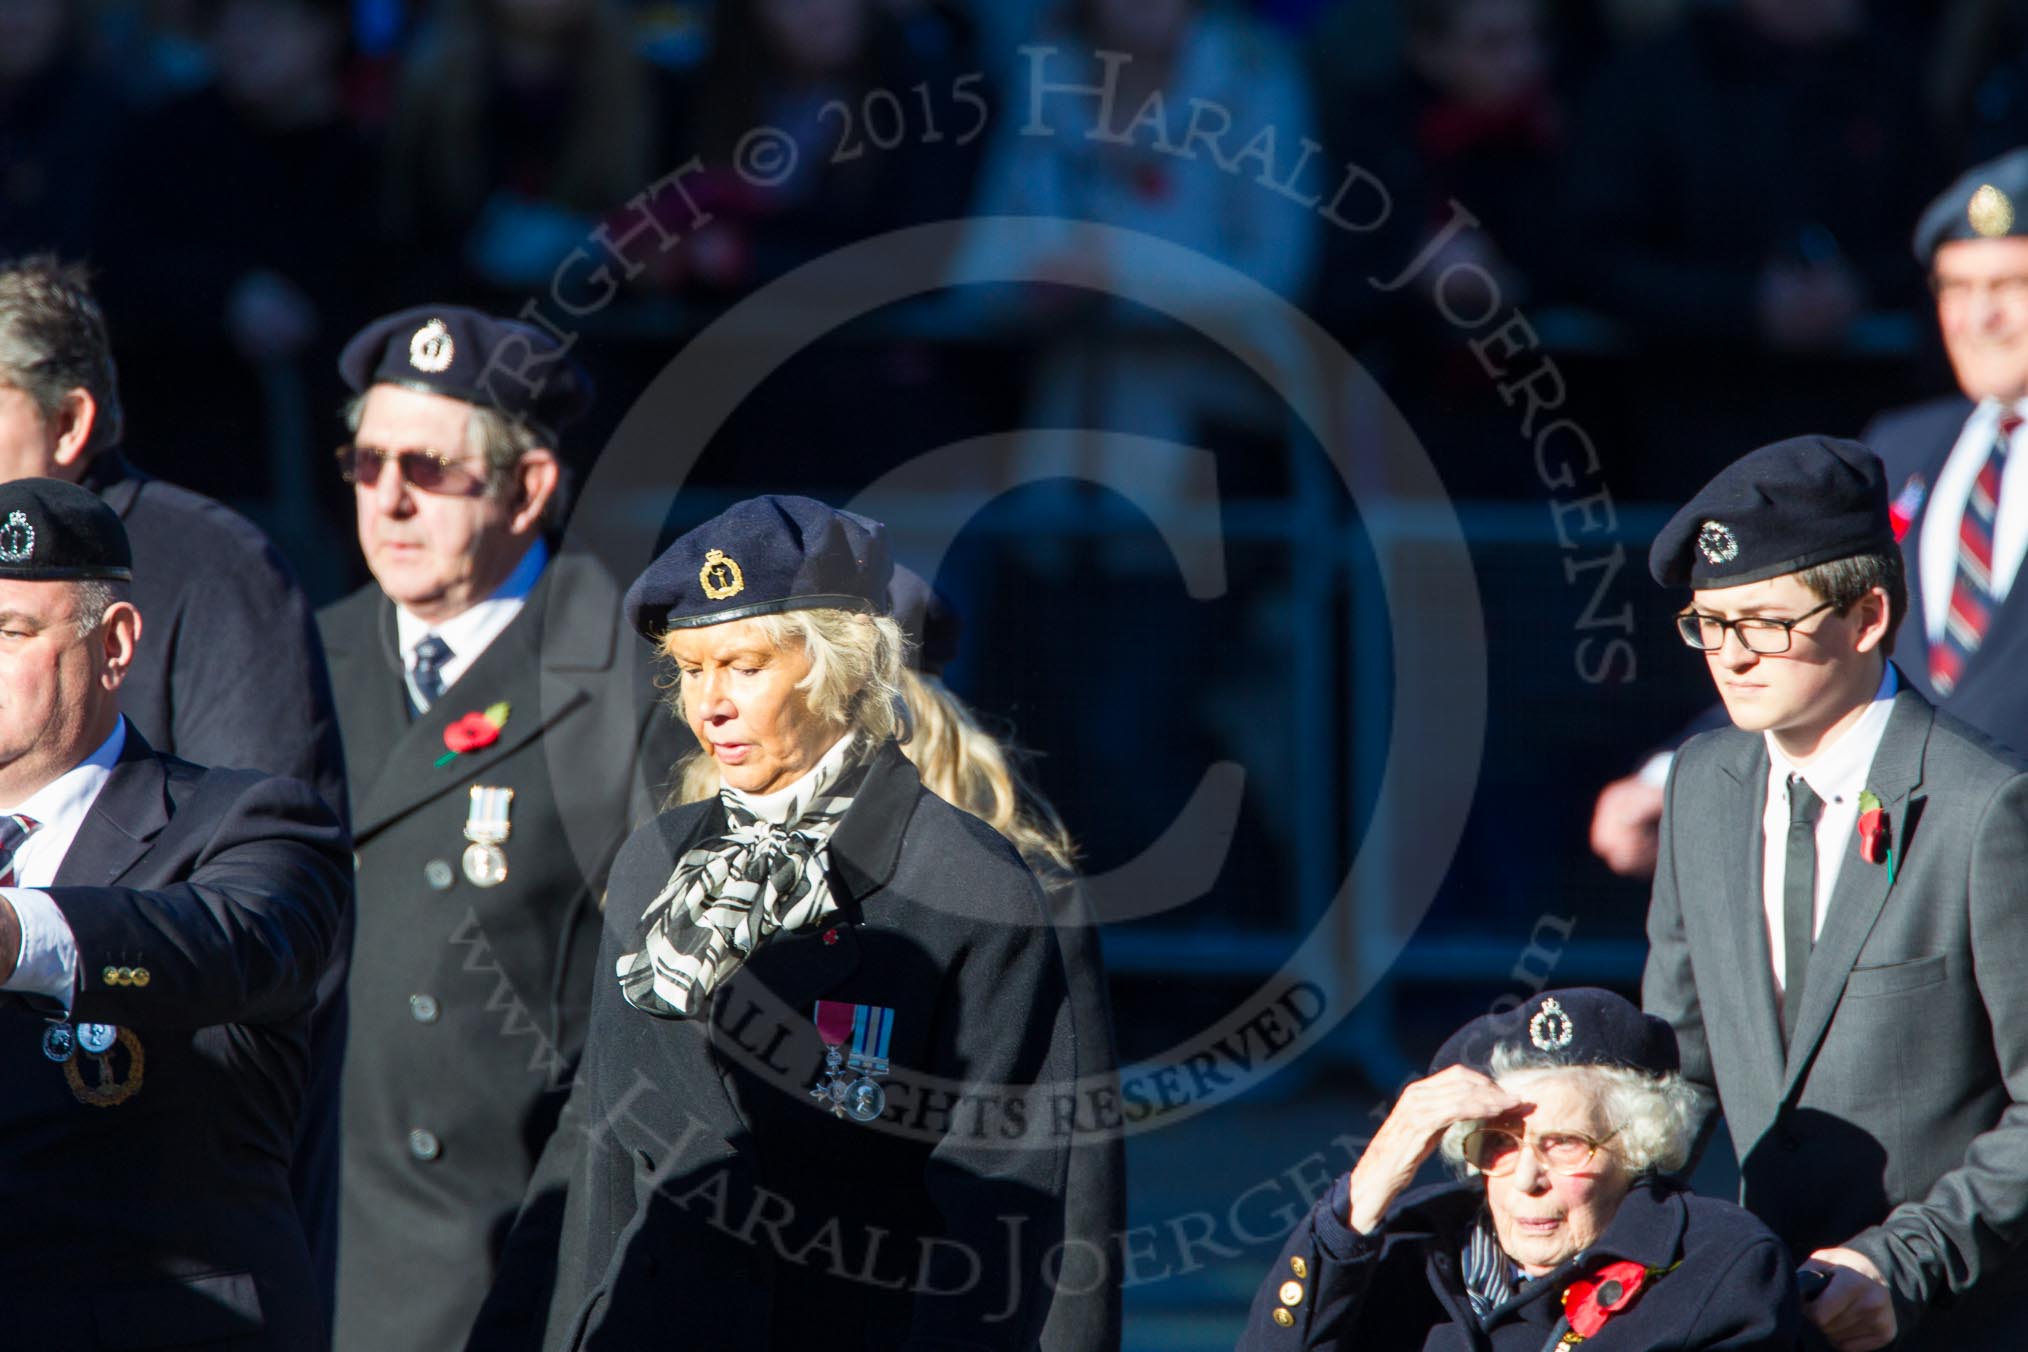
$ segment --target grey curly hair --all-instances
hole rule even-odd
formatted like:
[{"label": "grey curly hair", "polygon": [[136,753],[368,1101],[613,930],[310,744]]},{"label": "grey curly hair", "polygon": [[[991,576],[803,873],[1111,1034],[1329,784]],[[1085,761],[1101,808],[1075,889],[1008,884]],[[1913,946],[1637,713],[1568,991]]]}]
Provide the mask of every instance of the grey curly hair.
[{"label": "grey curly hair", "polygon": [[[1587,1085],[1611,1125],[1612,1137],[1603,1148],[1612,1152],[1631,1176],[1675,1172],[1686,1164],[1706,1105],[1702,1093],[1673,1071],[1659,1076],[1622,1067],[1602,1065],[1573,1066],[1504,1045],[1496,1048],[1491,1059],[1492,1078],[1511,1092],[1519,1093],[1527,1084],[1554,1076],[1577,1076]],[[1479,1119],[1455,1122],[1446,1130],[1440,1148],[1444,1160],[1463,1178],[1477,1173],[1463,1158],[1463,1140],[1485,1123]]]}]

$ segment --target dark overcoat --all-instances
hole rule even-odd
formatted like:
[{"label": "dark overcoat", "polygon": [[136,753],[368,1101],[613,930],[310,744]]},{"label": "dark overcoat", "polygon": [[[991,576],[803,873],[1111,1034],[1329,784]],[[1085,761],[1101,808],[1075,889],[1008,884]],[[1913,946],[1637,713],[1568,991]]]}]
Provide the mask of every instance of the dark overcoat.
[{"label": "dark overcoat", "polygon": [[230,1348],[234,1352],[301,1352],[326,1346],[323,1310],[290,1191],[289,1157],[309,1069],[308,1018],[351,882],[342,826],[306,784],[245,771],[207,770],[155,753],[131,726],[123,753],[83,821],[49,892],[75,936],[79,966],[71,1021],[117,1025],[121,1036],[102,1061],[78,1048],[61,1064],[43,1052],[52,1002],[19,996],[0,997],[0,1058],[7,1086],[0,1107],[0,1297],[5,1304],[4,1345],[47,1352],[182,1347]]},{"label": "dark overcoat", "polygon": [[1257,1293],[1238,1352],[1349,1352],[1353,1349],[1425,1349],[1429,1352],[1541,1352],[1559,1326],[1565,1288],[1611,1262],[1636,1261],[1651,1271],[1644,1290],[1582,1345],[1590,1352],[1644,1352],[1655,1349],[1785,1352],[1798,1346],[1802,1317],[1788,1252],[1770,1230],[1737,1205],[1691,1195],[1674,1181],[1650,1177],[1635,1181],[1598,1241],[1541,1278],[1530,1281],[1483,1322],[1474,1315],[1460,1269],[1460,1254],[1485,1192],[1479,1180],[1421,1189],[1401,1197],[1375,1232],[1362,1235],[1349,1227],[1348,1177],[1342,1177],[1291,1236]]},{"label": "dark overcoat", "polygon": [[[115,449],[95,454],[82,480],[121,517],[135,562],[131,596],[143,619],[143,635],[119,692],[122,712],[157,750],[201,765],[259,770],[308,782],[341,818],[347,810],[344,767],[330,680],[310,605],[286,561],[257,526],[214,500],[144,474]],[[335,1259],[339,1133],[338,1085],[346,1031],[345,983],[354,926],[348,891],[343,919],[312,1021],[312,1079],[301,1119],[292,1179],[328,1303]]]},{"label": "dark overcoat", "polygon": [[1894,659],[1907,681],[1940,708],[2022,754],[2028,754],[2028,682],[2020,676],[2028,659],[2028,584],[2028,577],[2018,579],[1992,620],[1981,645],[1948,697],[1939,697],[1929,679],[1927,624],[1919,544],[1932,490],[1975,407],[1971,400],[1955,396],[1881,414],[1867,429],[1863,438],[1882,458],[1890,498],[1908,492],[1917,503],[1901,545],[1910,606],[1897,637]]},{"label": "dark overcoat", "polygon": [[[397,654],[393,605],[371,586],[321,613],[352,778],[359,907],[345,1089],[337,1347],[355,1352],[439,1352],[462,1341],[492,1278],[494,1262],[564,1099],[584,1037],[605,872],[631,825],[654,814],[682,732],[656,703],[645,648],[621,630],[618,591],[592,561],[568,554],[553,560],[515,619],[424,715],[411,720]],[[495,886],[476,886],[461,867],[473,786],[512,788],[507,878]],[[510,708],[497,741],[444,762],[449,723],[504,701]]]},{"label": "dark overcoat", "polygon": [[[552,1142],[471,1348],[839,1349],[869,1352],[1033,1348],[1049,1305],[1065,1202],[1069,1140],[1053,1128],[1049,1097],[1070,1090],[1076,1042],[1062,961],[1039,886],[1003,837],[929,793],[891,742],[877,754],[829,845],[829,875],[840,909],[833,926],[770,938],[693,1020],[660,1019],[627,1005],[612,974],[619,955],[639,947],[642,914],[687,849],[725,827],[718,798],[669,812],[635,834],[615,864],[587,1053],[563,1128]],[[892,1009],[891,1073],[884,1116],[869,1125],[833,1116],[810,1093],[825,1059],[810,1017],[817,999]],[[557,1252],[554,1296],[520,1269],[539,1276]]]}]

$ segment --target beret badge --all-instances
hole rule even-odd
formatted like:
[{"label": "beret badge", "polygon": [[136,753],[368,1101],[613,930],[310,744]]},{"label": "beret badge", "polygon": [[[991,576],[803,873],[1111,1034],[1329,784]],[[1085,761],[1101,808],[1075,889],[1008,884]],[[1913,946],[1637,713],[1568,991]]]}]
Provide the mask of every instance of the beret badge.
[{"label": "beret badge", "polygon": [[743,590],[745,585],[743,574],[738,564],[718,549],[714,548],[707,552],[699,577],[700,586],[707,597],[713,600],[728,600]]},{"label": "beret badge", "polygon": [[1716,520],[1706,520],[1700,529],[1696,543],[1699,551],[1711,564],[1720,564],[1732,561],[1738,556],[1739,546],[1736,538],[1728,527]]},{"label": "beret badge", "polygon": [[32,556],[35,538],[35,532],[23,511],[15,510],[8,514],[5,524],[0,526],[0,561],[11,563],[27,562]]},{"label": "beret badge", "polygon": [[1537,1048],[1546,1051],[1560,1050],[1571,1043],[1575,1035],[1574,1023],[1555,998],[1547,999],[1529,1021],[1529,1039]]},{"label": "beret badge", "polygon": [[427,374],[440,374],[449,368],[455,356],[455,345],[447,325],[442,319],[432,318],[412,335],[409,345],[409,361],[414,368]]},{"label": "beret badge", "polygon": [[1982,238],[1993,238],[2005,236],[2011,231],[2015,218],[2013,205],[2007,195],[1989,182],[1980,186],[1970,198],[1967,207],[1967,219],[1973,230]]}]

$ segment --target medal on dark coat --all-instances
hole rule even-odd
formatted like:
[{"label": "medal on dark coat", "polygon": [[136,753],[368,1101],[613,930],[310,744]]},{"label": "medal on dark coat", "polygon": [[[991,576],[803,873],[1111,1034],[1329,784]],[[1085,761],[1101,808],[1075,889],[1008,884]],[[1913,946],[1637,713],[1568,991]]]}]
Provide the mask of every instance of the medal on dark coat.
[{"label": "medal on dark coat", "polygon": [[462,856],[463,871],[470,882],[479,887],[492,887],[504,882],[508,874],[508,861],[501,847],[511,834],[510,815],[514,792],[513,788],[473,785],[470,791],[470,805],[464,833],[470,843]]},{"label": "medal on dark coat", "polygon": [[[879,1118],[886,1108],[886,1093],[876,1078],[889,1074],[888,1054],[894,1013],[890,1008],[818,1000],[812,1013],[817,1031],[826,1048],[824,1069],[809,1095],[827,1106],[835,1116],[867,1124]],[[848,1056],[844,1049],[848,1041],[852,1049]]]}]

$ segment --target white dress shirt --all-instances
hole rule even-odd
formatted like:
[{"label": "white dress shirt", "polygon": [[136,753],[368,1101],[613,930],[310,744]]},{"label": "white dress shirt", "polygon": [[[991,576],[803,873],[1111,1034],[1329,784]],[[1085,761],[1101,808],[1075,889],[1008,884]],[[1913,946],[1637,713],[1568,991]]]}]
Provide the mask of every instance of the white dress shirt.
[{"label": "white dress shirt", "polygon": [[550,558],[546,543],[538,537],[508,578],[488,597],[452,618],[431,624],[396,605],[397,640],[408,696],[418,709],[428,709],[429,701],[423,698],[414,681],[415,651],[425,637],[434,634],[450,647],[452,655],[439,669],[447,691],[519,614]]},{"label": "white dress shirt", "polygon": [[1785,954],[1784,891],[1790,810],[1787,780],[1791,774],[1800,776],[1824,803],[1815,831],[1816,853],[1813,942],[1823,925],[1829,901],[1860,814],[1858,801],[1889,720],[1898,683],[1894,669],[1889,664],[1874,698],[1859,719],[1830,745],[1822,748],[1806,763],[1796,762],[1779,748],[1772,733],[1765,734],[1770,763],[1763,819],[1763,898],[1776,990],[1785,990]]},{"label": "white dress shirt", "polygon": [[[1960,525],[1973,486],[1986,463],[2005,405],[1990,399],[1977,404],[1929,492],[1918,544],[1926,638],[1933,644],[1942,638],[1956,576]],[[1996,601],[2005,599],[2028,548],[2028,434],[2028,429],[2015,428],[2004,467],[1994,529],[1992,588]],[[2028,418],[2028,400],[2010,409]],[[1889,485],[1890,493],[1898,492],[1900,485]]]},{"label": "white dress shirt", "polygon": [[78,956],[74,934],[59,908],[42,888],[50,886],[86,816],[122,754],[126,738],[126,723],[122,716],[111,733],[89,757],[18,804],[0,810],[0,816],[22,814],[39,823],[13,855],[16,885],[0,890],[16,911],[22,943],[14,974],[0,988],[50,997],[68,1006],[73,993]]}]

